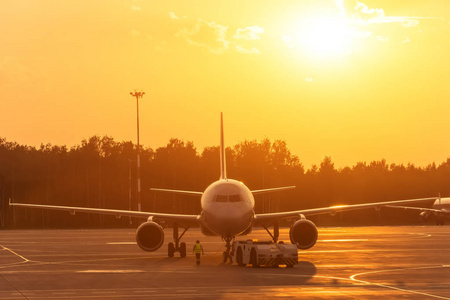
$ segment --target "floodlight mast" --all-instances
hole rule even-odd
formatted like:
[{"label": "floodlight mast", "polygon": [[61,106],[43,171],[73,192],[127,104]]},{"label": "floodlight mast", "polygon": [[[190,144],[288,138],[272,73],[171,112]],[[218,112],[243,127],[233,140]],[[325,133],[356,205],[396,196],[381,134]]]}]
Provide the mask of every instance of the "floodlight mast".
[{"label": "floodlight mast", "polygon": [[136,98],[137,104],[137,205],[138,211],[141,211],[141,190],[140,169],[140,153],[139,132],[139,98],[142,98],[145,93],[146,92],[137,92],[135,91],[134,93],[130,92],[130,96],[131,95]]}]

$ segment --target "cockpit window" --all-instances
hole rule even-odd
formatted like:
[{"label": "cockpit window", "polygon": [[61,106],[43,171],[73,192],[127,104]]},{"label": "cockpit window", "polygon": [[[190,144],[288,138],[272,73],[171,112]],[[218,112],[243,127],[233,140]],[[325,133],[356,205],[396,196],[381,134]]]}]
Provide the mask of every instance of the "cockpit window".
[{"label": "cockpit window", "polygon": [[216,195],[216,202],[241,202],[242,200],[240,196],[241,195]]},{"label": "cockpit window", "polygon": [[232,202],[241,202],[241,199],[239,195],[230,195],[229,197],[229,201]]},{"label": "cockpit window", "polygon": [[216,202],[227,202],[228,200],[228,196],[226,195],[217,195],[216,198]]}]

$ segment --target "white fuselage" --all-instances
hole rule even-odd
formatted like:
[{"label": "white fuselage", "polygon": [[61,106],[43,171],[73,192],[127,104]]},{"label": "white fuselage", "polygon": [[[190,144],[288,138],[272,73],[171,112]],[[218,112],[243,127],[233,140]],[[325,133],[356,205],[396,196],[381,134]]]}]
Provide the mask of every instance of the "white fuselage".
[{"label": "white fuselage", "polygon": [[222,179],[213,183],[207,187],[202,196],[201,201],[202,210],[201,219],[202,224],[207,227],[210,231],[219,236],[230,237],[238,235],[247,230],[252,224],[254,217],[254,198],[250,190],[241,182],[230,179]]},{"label": "white fuselage", "polygon": [[434,209],[441,210],[444,212],[450,212],[450,198],[442,198],[439,200],[440,199],[435,200],[435,201],[432,207]]}]

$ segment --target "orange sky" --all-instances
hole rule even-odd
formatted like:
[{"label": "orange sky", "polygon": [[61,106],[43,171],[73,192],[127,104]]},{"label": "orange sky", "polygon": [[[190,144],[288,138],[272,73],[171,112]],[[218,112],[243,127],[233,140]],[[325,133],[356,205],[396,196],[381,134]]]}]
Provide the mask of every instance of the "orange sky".
[{"label": "orange sky", "polygon": [[422,166],[434,161],[440,163],[450,155],[450,1],[353,1],[341,0],[317,1],[176,1],[100,0],[92,1],[9,0],[0,2],[0,101],[1,105],[0,136],[12,141],[37,146],[44,143],[72,146],[95,134],[113,136],[117,141],[136,140],[136,105],[129,92],[143,89],[146,93],[140,105],[141,143],[148,147],[164,146],[171,137],[193,141],[198,150],[219,143],[219,112],[224,111],[226,143],[230,146],[246,139],[282,139],[307,168],[329,155],[338,167],[385,158],[390,163],[414,163]]}]

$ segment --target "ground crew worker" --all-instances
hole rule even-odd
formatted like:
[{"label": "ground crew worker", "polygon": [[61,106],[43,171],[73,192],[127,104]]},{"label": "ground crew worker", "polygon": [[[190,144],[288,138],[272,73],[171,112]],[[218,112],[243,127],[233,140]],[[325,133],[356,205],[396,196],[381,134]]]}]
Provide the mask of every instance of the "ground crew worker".
[{"label": "ground crew worker", "polygon": [[204,256],[204,253],[202,245],[201,245],[199,240],[197,240],[196,243],[193,248],[193,253],[195,253],[196,259],[196,264],[199,265],[200,265],[200,257],[202,253]]}]

